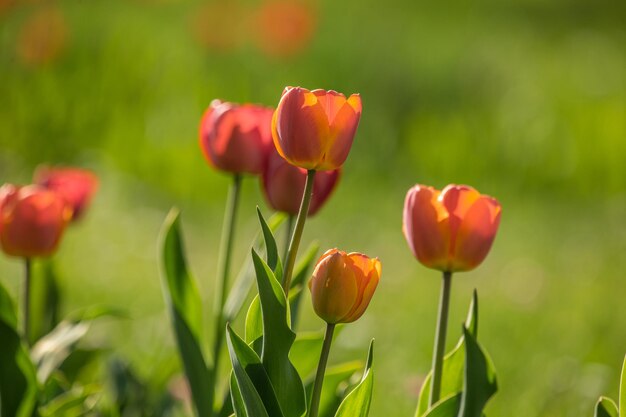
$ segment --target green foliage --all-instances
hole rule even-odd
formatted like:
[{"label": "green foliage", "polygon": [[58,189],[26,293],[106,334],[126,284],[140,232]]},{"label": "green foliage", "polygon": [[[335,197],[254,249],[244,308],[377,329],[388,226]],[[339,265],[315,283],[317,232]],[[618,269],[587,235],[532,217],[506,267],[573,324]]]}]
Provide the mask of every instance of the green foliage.
[{"label": "green foliage", "polygon": [[161,257],[163,285],[163,290],[173,322],[177,343],[191,390],[194,406],[199,416],[210,416],[213,411],[213,397],[214,372],[208,367],[204,357],[201,339],[201,303],[195,283],[190,276],[185,258],[182,238],[180,230],[180,217],[178,211],[172,210],[169,214],[164,224],[161,235]]},{"label": "green foliage", "polygon": [[618,408],[614,401],[609,398],[605,397],[601,397],[596,404],[595,410],[594,417],[622,417],[618,415]]},{"label": "green foliage", "polygon": [[366,366],[363,376],[360,382],[347,396],[340,405],[334,417],[367,417],[369,413],[373,389],[373,370],[371,369],[373,364],[373,348],[374,340],[370,344]]},{"label": "green foliage", "polygon": [[619,417],[626,417],[626,356],[625,356],[622,368],[620,384],[619,401]]}]

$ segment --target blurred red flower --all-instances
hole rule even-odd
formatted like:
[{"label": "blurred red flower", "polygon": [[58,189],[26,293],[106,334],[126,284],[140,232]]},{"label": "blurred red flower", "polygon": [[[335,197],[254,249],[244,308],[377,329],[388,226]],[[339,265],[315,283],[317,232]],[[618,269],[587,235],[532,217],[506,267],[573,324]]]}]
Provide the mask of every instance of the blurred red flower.
[{"label": "blurred red flower", "polygon": [[51,63],[61,54],[67,43],[68,31],[67,25],[64,17],[61,11],[54,7],[49,6],[40,9],[32,14],[25,22],[20,30],[16,47],[18,57],[25,65],[35,67],[42,66]]}]

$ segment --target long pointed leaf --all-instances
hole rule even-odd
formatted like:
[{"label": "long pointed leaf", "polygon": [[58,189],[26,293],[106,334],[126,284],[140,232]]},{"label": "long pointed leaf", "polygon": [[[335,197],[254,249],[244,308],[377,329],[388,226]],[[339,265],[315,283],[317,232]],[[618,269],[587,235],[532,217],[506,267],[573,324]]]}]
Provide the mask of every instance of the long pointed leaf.
[{"label": "long pointed leaf", "polygon": [[619,417],[626,417],[626,358],[625,356],[622,368],[620,385],[619,398]]},{"label": "long pointed leaf", "polygon": [[618,408],[616,404],[610,399],[606,397],[601,397],[596,404],[595,410],[594,417],[618,417]]},{"label": "long pointed leaf", "polygon": [[211,415],[213,404],[213,373],[207,366],[202,350],[201,339],[201,301],[195,284],[188,271],[180,228],[180,219],[178,210],[172,210],[165,220],[160,239],[163,292],[168,305],[175,333],[180,354],[191,390],[193,402],[198,416],[202,417]]},{"label": "long pointed leaf", "polygon": [[271,381],[282,409],[286,417],[300,417],[306,410],[306,404],[304,388],[300,376],[289,359],[289,352],[295,339],[295,333],[290,329],[288,305],[282,288],[276,279],[272,270],[253,249],[252,256],[255,268],[263,318],[263,327],[264,331],[262,357],[262,361]]},{"label": "long pointed leaf", "polygon": [[374,340],[371,341],[368,353],[368,358],[364,373],[360,383],[351,391],[341,404],[335,416],[336,417],[368,417],[373,389],[373,371],[372,367],[373,363],[373,346]]}]

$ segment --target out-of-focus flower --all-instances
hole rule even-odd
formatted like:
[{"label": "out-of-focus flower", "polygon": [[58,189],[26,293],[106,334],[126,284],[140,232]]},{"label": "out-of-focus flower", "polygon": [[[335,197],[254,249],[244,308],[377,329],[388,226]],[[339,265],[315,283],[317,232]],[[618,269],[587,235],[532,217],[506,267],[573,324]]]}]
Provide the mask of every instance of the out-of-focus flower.
[{"label": "out-of-focus flower", "polygon": [[317,25],[317,17],[315,11],[311,5],[301,0],[269,0],[263,2],[257,11],[255,18],[255,26],[257,33],[254,39],[262,51],[271,56],[287,56],[295,54],[307,46],[312,39]]},{"label": "out-of-focus flower", "polygon": [[199,143],[204,155],[210,164],[220,170],[235,173],[242,173],[261,174],[263,169],[266,158],[271,146],[271,125],[272,109],[252,104],[239,105],[215,100],[211,104],[202,117],[199,130]]},{"label": "out-of-focus flower", "polygon": [[0,16],[3,14],[14,4],[15,0],[0,0]]},{"label": "out-of-focus flower", "polygon": [[209,49],[220,51],[230,51],[240,46],[246,38],[248,33],[248,19],[246,9],[239,4],[239,2],[231,0],[220,0],[216,1],[206,1],[196,10],[191,18],[191,29],[196,40],[203,46]]},{"label": "out-of-focus flower", "polygon": [[[298,214],[305,186],[307,171],[290,164],[279,155],[276,150],[272,148],[262,176],[262,189],[269,204],[274,210],[294,215]],[[334,190],[340,177],[340,169],[329,171],[320,171],[315,176],[311,200],[308,215],[312,216],[323,206]]]},{"label": "out-of-focus flower", "polygon": [[330,249],[318,261],[309,284],[314,310],[319,317],[331,324],[352,322],[360,318],[366,309],[380,280],[381,272],[381,262],[376,258],[372,259],[360,253],[346,253],[336,249]]},{"label": "out-of-focus flower", "polygon": [[416,185],[408,191],[405,201],[403,217],[403,232],[410,247],[417,259],[427,267],[447,272],[467,271],[475,268],[484,260],[490,249],[496,234],[500,221],[501,207],[496,199],[481,194],[472,187],[461,185],[449,185],[440,191],[428,186]]},{"label": "out-of-focus flower", "polygon": [[85,169],[69,167],[62,167],[56,168],[45,166],[39,166],[34,175],[34,182],[44,187],[57,192],[64,198],[66,202],[72,209],[72,222],[81,218],[85,210],[89,205],[98,187],[98,178],[92,171]]},{"label": "out-of-focus flower", "polygon": [[298,87],[287,87],[284,92],[272,119],[272,133],[275,146],[280,155],[293,165],[310,170],[332,170],[340,168],[348,156],[360,118],[362,109],[361,100],[358,94],[351,95],[347,100],[344,95],[334,91],[316,90],[311,91]]},{"label": "out-of-focus flower", "polygon": [[36,185],[20,187],[7,184],[0,188],[0,246],[7,255],[27,258],[36,257],[47,257],[54,253],[66,226],[70,219],[72,211],[60,194]]},{"label": "out-of-focus flower", "polygon": [[61,53],[65,47],[67,42],[68,32],[66,21],[61,11],[54,7],[50,6],[46,6],[33,13],[26,21],[22,27],[19,34],[17,44],[17,54],[19,58],[25,65],[34,67],[41,66],[48,64],[55,60]]}]

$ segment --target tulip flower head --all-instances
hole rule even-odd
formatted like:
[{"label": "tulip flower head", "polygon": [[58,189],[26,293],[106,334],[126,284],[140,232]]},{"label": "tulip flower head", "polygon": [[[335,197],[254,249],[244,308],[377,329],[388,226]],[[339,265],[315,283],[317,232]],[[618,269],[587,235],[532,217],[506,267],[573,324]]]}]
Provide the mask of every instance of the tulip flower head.
[{"label": "tulip flower head", "polygon": [[447,272],[467,271],[475,268],[485,259],[494,240],[500,220],[501,207],[496,199],[481,194],[472,187],[460,185],[449,185],[440,191],[428,186],[416,185],[408,191],[405,201],[403,217],[403,231],[409,246],[418,260],[427,267]]},{"label": "tulip flower head", "polygon": [[346,253],[336,249],[330,249],[318,261],[309,284],[314,308],[317,315],[330,324],[343,323],[349,323],[359,319],[366,309],[380,280],[381,272],[381,262],[376,258],[372,259],[360,253]]},{"label": "tulip flower head", "polygon": [[199,127],[199,143],[204,155],[209,163],[219,170],[234,173],[239,173],[261,174],[267,154],[272,141],[271,136],[271,127],[272,109],[250,104],[240,105],[214,100],[204,114]]},{"label": "tulip flower head", "polygon": [[8,255],[26,258],[50,256],[56,249],[66,226],[70,219],[72,211],[60,194],[54,191],[35,185],[20,187],[7,184],[0,188],[0,245],[3,251]]},{"label": "tulip flower head", "polygon": [[54,168],[45,166],[41,166],[36,171],[34,175],[34,182],[48,189],[58,192],[72,209],[72,222],[80,219],[89,205],[98,187],[99,182],[97,176],[91,171],[84,169],[67,167],[63,168]]},{"label": "tulip flower head", "polygon": [[275,146],[280,155],[293,165],[309,170],[321,171],[339,169],[347,159],[361,115],[362,107],[360,96],[356,93],[346,99],[344,95],[334,91],[316,90],[311,91],[298,87],[286,87],[272,120],[272,133]]},{"label": "tulip flower head", "polygon": [[[299,210],[307,176],[307,171],[290,164],[281,157],[276,151],[272,150],[268,158],[262,177],[262,190],[270,206],[275,210],[287,213],[291,215],[297,215]],[[321,171],[317,173],[314,180],[312,196],[309,208],[308,215],[313,216],[325,204],[337,185],[340,175],[340,169],[329,171]]]}]

